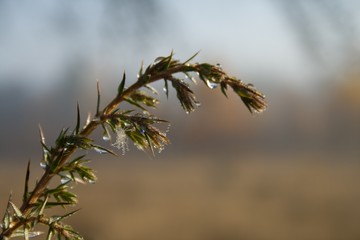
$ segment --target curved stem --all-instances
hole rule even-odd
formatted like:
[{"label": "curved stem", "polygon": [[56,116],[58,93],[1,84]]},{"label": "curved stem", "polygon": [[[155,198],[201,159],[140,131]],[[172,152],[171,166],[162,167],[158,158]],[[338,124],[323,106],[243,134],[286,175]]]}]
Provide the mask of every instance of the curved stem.
[{"label": "curved stem", "polygon": [[[88,136],[102,123],[103,119],[106,119],[110,113],[114,111],[123,100],[137,90],[148,84],[167,77],[167,76],[184,71],[184,66],[180,65],[177,65],[174,67],[166,70],[162,72],[155,74],[151,76],[145,82],[143,79],[144,75],[139,77],[138,81],[137,81],[128,88],[121,94],[116,97],[104,108],[102,112],[99,112],[99,116],[91,120],[78,135],[84,137]],[[47,168],[41,178],[36,185],[34,189],[28,199],[24,202],[20,208],[23,216],[27,215],[33,206],[39,199],[52,179],[56,174],[56,172],[52,171],[48,168]],[[11,237],[15,230],[21,227],[24,223],[18,220],[18,221],[12,223],[10,228],[3,231],[0,235],[0,240],[5,239],[5,237]],[[61,169],[61,168],[78,148],[74,146],[74,147],[69,148],[60,160],[57,169]],[[55,159],[56,155],[51,158]],[[53,152],[59,152],[58,150]]]},{"label": "curved stem", "polygon": [[[245,84],[238,80],[230,77],[218,67],[208,64],[195,64],[191,65],[187,63],[190,59],[184,63],[180,63],[176,60],[172,60],[172,53],[169,57],[162,58],[153,65],[150,65],[143,74],[142,71],[136,82],[127,88],[119,93],[117,95],[102,111],[99,111],[99,105],[97,105],[96,115],[81,131],[77,133],[75,137],[86,138],[100,125],[106,121],[121,103],[129,97],[139,89],[153,82],[163,79],[178,83],[175,87],[178,92],[178,97],[185,110],[192,110],[194,98],[191,96],[192,92],[187,86],[173,76],[174,74],[181,73],[198,72],[201,80],[205,82],[211,81],[215,84],[220,84],[222,91],[226,97],[226,88],[228,84],[241,98],[250,111],[253,109],[260,112],[266,108],[266,103],[262,94],[249,85]],[[38,203],[40,198],[43,197],[47,187],[54,176],[58,174],[71,157],[80,146],[72,145],[65,150],[64,147],[60,142],[55,147],[51,152],[49,158],[56,159],[56,166],[47,168],[29,196],[20,208],[22,218],[18,217],[14,218],[13,222],[9,223],[9,228],[5,229],[0,235],[0,240],[6,239],[12,236],[13,233],[22,226],[27,223],[23,220],[27,218],[34,205]],[[78,131],[78,123],[75,131]],[[98,92],[98,97],[101,95]]]}]

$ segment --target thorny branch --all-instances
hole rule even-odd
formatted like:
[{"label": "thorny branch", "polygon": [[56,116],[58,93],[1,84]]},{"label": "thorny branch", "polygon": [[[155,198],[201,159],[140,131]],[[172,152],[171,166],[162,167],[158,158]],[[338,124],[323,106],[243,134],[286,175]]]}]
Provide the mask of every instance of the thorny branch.
[{"label": "thorny branch", "polygon": [[[89,160],[85,159],[85,155],[71,159],[74,153],[79,149],[89,150],[93,149],[104,152],[115,154],[113,151],[95,144],[89,136],[100,125],[104,130],[104,139],[110,139],[110,131],[117,135],[118,147],[125,148],[124,142],[127,138],[131,139],[138,148],[145,151],[150,151],[153,155],[155,149],[161,151],[169,141],[165,134],[153,125],[166,121],[150,115],[146,110],[150,107],[155,108],[159,101],[151,95],[139,89],[145,88],[156,94],[156,91],[149,84],[163,79],[166,96],[169,94],[169,82],[176,91],[178,99],[183,109],[188,113],[192,112],[198,104],[194,94],[185,80],[189,79],[195,82],[194,73],[210,88],[219,87],[223,94],[227,97],[228,86],[239,96],[250,112],[261,112],[266,109],[265,97],[250,84],[245,84],[240,80],[225,73],[219,65],[213,65],[206,63],[197,63],[191,64],[190,62],[197,54],[184,62],[173,59],[173,52],[169,56],[157,58],[154,63],[148,66],[145,70],[141,67],[138,76],[137,81],[127,88],[125,87],[126,79],[125,72],[119,85],[116,97],[100,111],[100,92],[98,87],[98,99],[96,115],[85,123],[81,130],[80,125],[80,110],[77,106],[77,123],[75,129],[71,132],[67,129],[61,131],[53,147],[47,147],[43,133],[40,127],[41,142],[43,149],[43,157],[41,165],[44,169],[44,173],[32,191],[28,191],[29,172],[29,164],[27,170],[23,202],[20,208],[16,207],[10,198],[1,226],[0,240],[4,240],[17,236],[21,236],[27,239],[41,234],[33,229],[40,223],[48,226],[47,239],[51,239],[54,234],[60,239],[82,239],[81,235],[61,221],[74,213],[72,212],[60,217],[46,217],[44,212],[46,208],[76,204],[77,200],[76,195],[69,191],[71,182],[79,182],[83,183],[97,181],[93,170],[85,165]],[[135,108],[145,113],[134,112],[134,110],[123,110],[118,107],[124,101],[132,104]],[[61,176],[61,184],[54,188],[49,188],[49,183],[56,176]],[[179,78],[179,74],[184,74],[184,79]]]}]

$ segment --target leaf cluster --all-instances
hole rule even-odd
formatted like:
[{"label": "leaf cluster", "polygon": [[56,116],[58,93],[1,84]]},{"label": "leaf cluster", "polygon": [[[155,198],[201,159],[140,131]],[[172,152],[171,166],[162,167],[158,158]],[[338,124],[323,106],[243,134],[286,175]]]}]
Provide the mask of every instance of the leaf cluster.
[{"label": "leaf cluster", "polygon": [[[96,112],[94,117],[88,116],[86,122],[82,125],[79,103],[77,107],[76,127],[71,132],[68,128],[61,130],[53,146],[46,145],[43,132],[40,127],[40,142],[42,146],[42,159],[40,165],[44,171],[42,177],[37,181],[33,190],[29,190],[30,168],[29,162],[26,174],[22,206],[17,207],[10,197],[1,225],[0,240],[18,236],[28,239],[42,234],[35,229],[38,224],[42,224],[48,227],[47,239],[51,239],[55,236],[59,239],[82,239],[81,235],[63,222],[67,218],[77,211],[73,211],[62,216],[47,216],[46,209],[60,207],[64,208],[77,204],[77,195],[71,191],[75,183],[94,183],[97,179],[94,170],[88,166],[89,161],[86,157],[87,152],[93,150],[99,153],[108,153],[116,155],[114,151],[96,144],[90,135],[97,127],[101,126],[103,130],[103,140],[113,142],[112,146],[120,148],[125,152],[128,147],[128,140],[134,143],[137,148],[154,155],[156,151],[161,151],[170,142],[165,132],[159,129],[157,125],[167,124],[167,121],[150,114],[149,108],[156,108],[159,103],[157,96],[159,93],[150,85],[157,81],[163,81],[165,94],[169,98],[169,88],[173,87],[182,108],[188,113],[194,111],[196,107],[200,105],[190,87],[190,82],[196,82],[196,77],[211,89],[219,87],[222,93],[227,97],[227,92],[230,87],[241,99],[250,112],[262,112],[266,107],[265,96],[254,88],[252,84],[246,84],[234,77],[229,76],[220,66],[206,63],[190,63],[197,54],[193,56],[184,62],[174,59],[173,52],[168,56],[160,57],[147,67],[141,66],[136,81],[128,87],[125,72],[117,90],[116,97],[101,110],[101,98],[99,84],[97,86],[97,97]],[[57,176],[61,180],[54,187],[50,187],[50,181]],[[132,109],[126,109],[121,105],[124,101],[129,103]],[[78,150],[84,150],[85,154],[73,157]],[[115,143],[110,139],[115,136]]]}]

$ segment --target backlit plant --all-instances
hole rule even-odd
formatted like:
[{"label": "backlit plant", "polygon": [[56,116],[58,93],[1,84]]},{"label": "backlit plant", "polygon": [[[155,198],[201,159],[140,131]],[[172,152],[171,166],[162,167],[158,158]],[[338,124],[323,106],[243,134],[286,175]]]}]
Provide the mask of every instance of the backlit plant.
[{"label": "backlit plant", "polygon": [[[43,234],[48,239],[55,237],[59,239],[82,239],[81,235],[63,221],[77,211],[70,212],[60,216],[49,216],[46,211],[51,208],[73,205],[77,204],[77,196],[71,191],[72,183],[92,183],[96,181],[94,170],[87,166],[88,160],[85,155],[74,156],[77,150],[94,150],[101,153],[108,153],[116,155],[116,153],[108,148],[96,144],[90,135],[97,127],[103,128],[103,140],[110,140],[111,136],[115,135],[116,139],[112,145],[118,148],[124,153],[128,150],[128,145],[131,140],[137,148],[154,155],[156,151],[161,151],[169,142],[166,132],[159,130],[156,125],[168,122],[150,114],[148,108],[155,108],[160,101],[155,97],[158,93],[150,84],[159,81],[163,81],[165,94],[169,97],[169,87],[174,88],[179,102],[186,113],[191,113],[199,104],[189,84],[199,79],[212,89],[219,88],[226,97],[228,89],[232,89],[240,98],[251,113],[263,112],[267,106],[263,94],[258,91],[250,84],[246,84],[240,80],[227,74],[220,66],[206,63],[190,63],[197,54],[184,62],[174,59],[172,53],[168,56],[158,58],[146,68],[142,66],[133,85],[127,86],[125,72],[117,90],[116,97],[101,110],[100,105],[100,95],[99,84],[97,88],[97,103],[95,116],[89,116],[82,126],[80,108],[77,104],[77,120],[74,129],[65,129],[61,130],[53,146],[47,145],[41,127],[40,133],[43,155],[40,165],[45,172],[36,183],[34,189],[29,190],[30,162],[26,171],[24,192],[21,206],[17,206],[10,197],[1,225],[0,239],[4,240],[14,237],[32,238]],[[48,227],[47,233],[39,232],[36,227],[39,223]],[[60,182],[51,188],[50,183],[56,175],[60,177]],[[121,104],[125,102],[129,103],[134,109],[124,109]]]}]

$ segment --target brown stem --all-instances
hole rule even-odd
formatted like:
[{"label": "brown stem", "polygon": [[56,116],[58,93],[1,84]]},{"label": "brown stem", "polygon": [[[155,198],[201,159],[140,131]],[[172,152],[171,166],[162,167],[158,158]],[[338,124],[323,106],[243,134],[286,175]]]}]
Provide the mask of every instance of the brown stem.
[{"label": "brown stem", "polygon": [[[92,133],[103,120],[101,119],[106,119],[111,112],[115,110],[118,105],[127,97],[137,90],[146,85],[161,79],[167,78],[173,74],[185,71],[186,66],[179,64],[173,67],[159,73],[152,74],[145,82],[144,79],[144,75],[139,77],[138,81],[136,82],[115,98],[108,104],[100,114],[99,119],[95,118],[78,134],[81,136],[86,137]],[[26,216],[33,206],[38,200],[42,195],[53,177],[56,175],[56,171],[51,171],[48,167],[45,171],[38,183],[36,185],[29,198],[22,205],[20,209],[23,215]],[[24,223],[18,220],[12,224],[11,227],[3,231],[0,235],[0,240],[4,239],[5,237],[9,237],[13,234],[15,230],[22,226]],[[72,147],[67,150],[66,154],[62,157],[60,161],[57,169],[61,169],[63,165],[77,149],[77,147]],[[56,159],[54,155],[52,159]],[[59,151],[55,151],[56,153]]]}]

